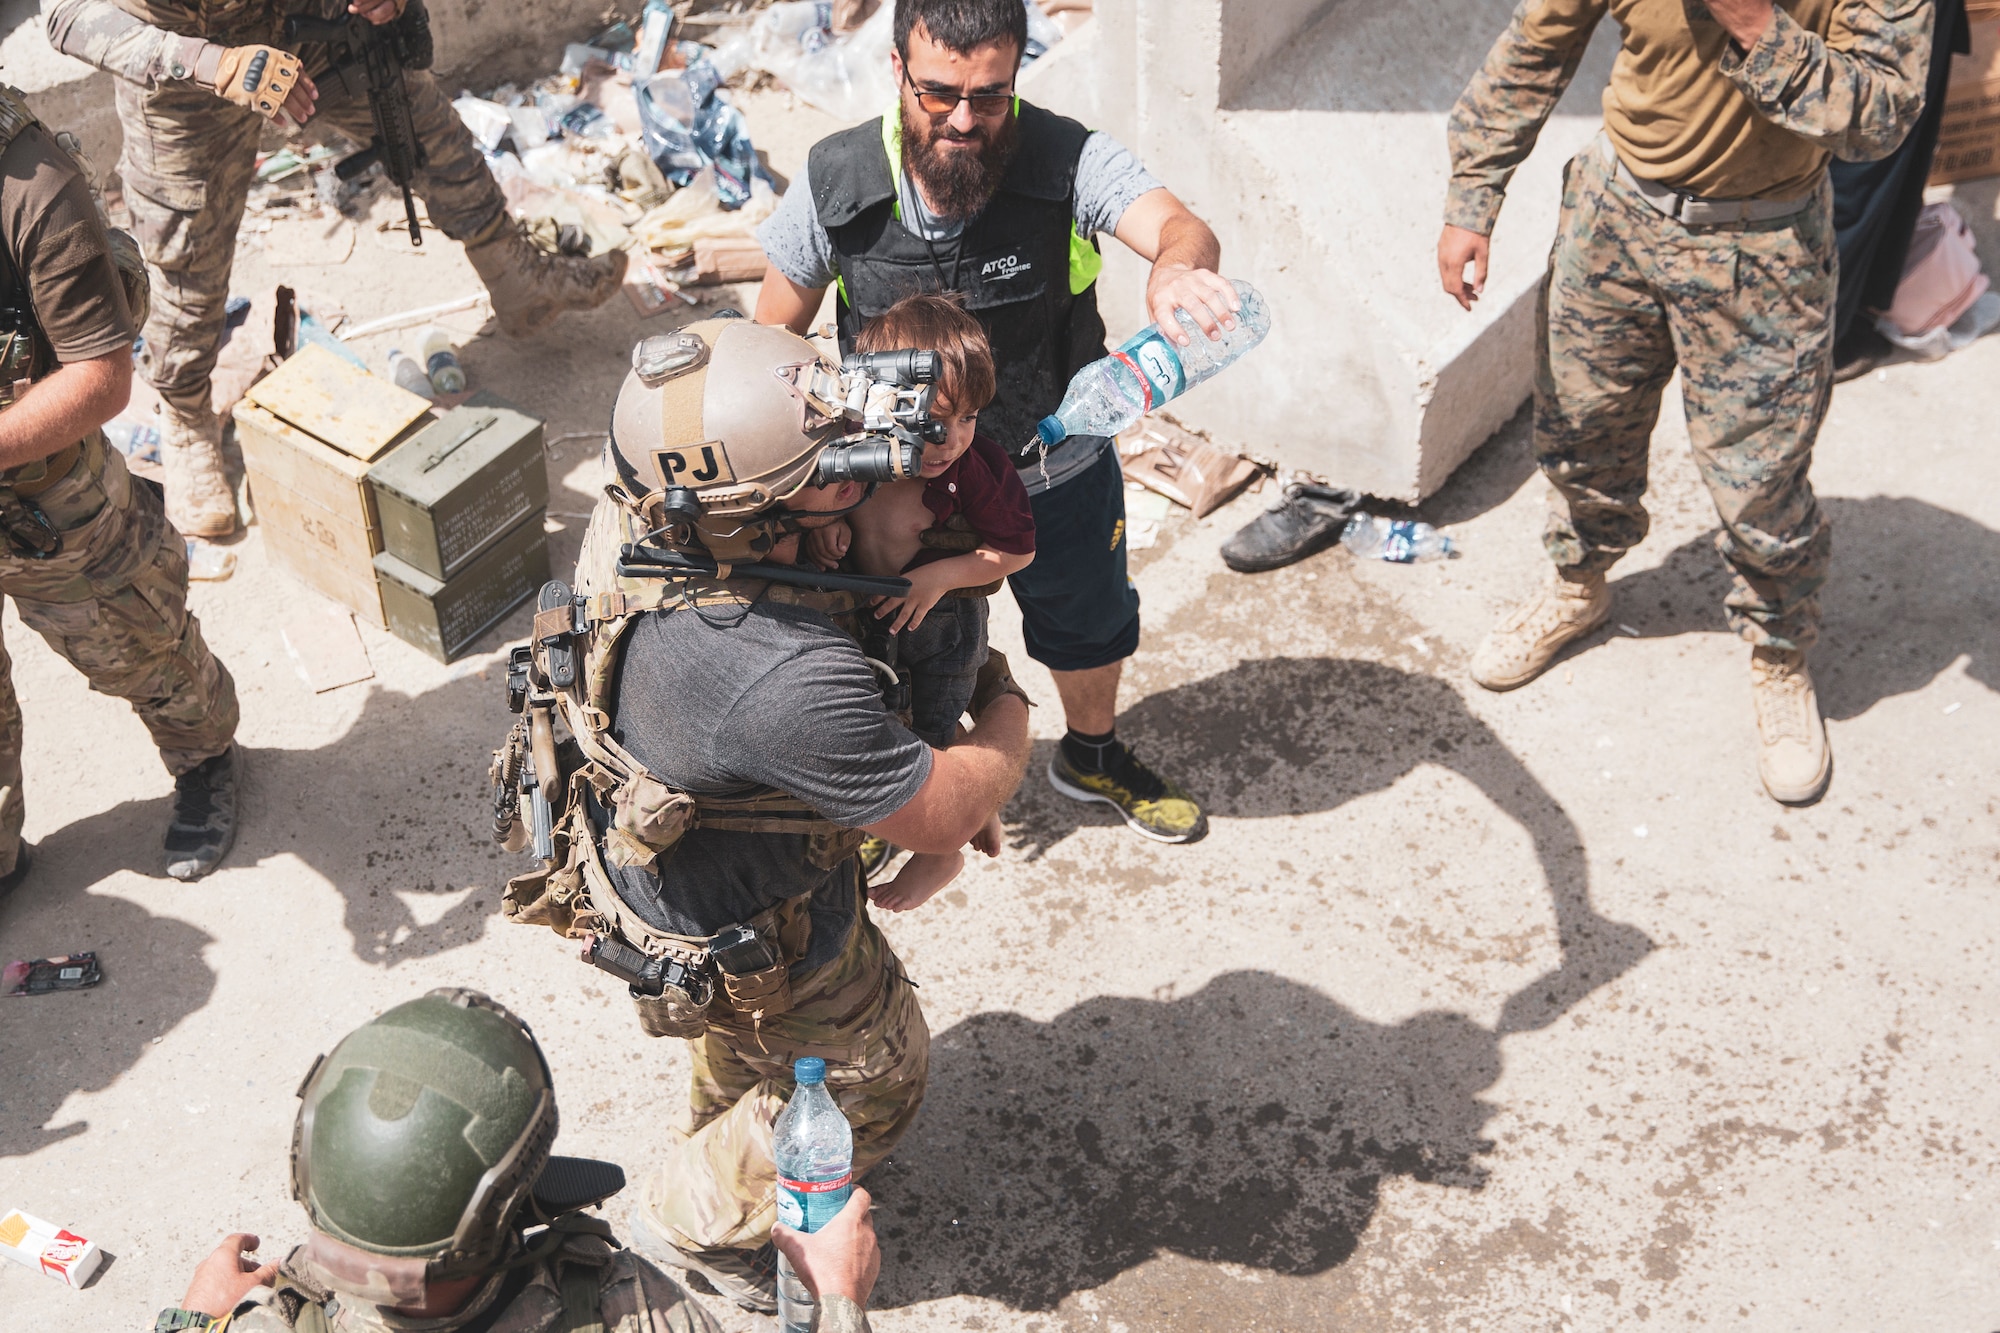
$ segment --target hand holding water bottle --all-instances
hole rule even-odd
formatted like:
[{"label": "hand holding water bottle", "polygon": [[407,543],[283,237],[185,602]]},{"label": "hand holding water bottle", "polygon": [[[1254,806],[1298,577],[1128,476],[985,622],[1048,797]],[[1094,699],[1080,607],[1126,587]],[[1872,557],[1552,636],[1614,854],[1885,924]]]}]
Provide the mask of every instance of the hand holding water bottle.
[{"label": "hand holding water bottle", "polygon": [[1212,340],[1235,328],[1241,304],[1236,285],[1211,270],[1170,263],[1155,264],[1148,279],[1146,302],[1155,324],[1183,348],[1192,344],[1192,336],[1175,314],[1177,309],[1186,311],[1203,334]]},{"label": "hand holding water bottle", "polygon": [[772,1240],[787,1262],[820,1302],[831,1296],[844,1296],[865,1309],[880,1269],[881,1258],[872,1218],[872,1198],[866,1190],[857,1186],[842,1210],[814,1234],[797,1231],[780,1223],[774,1226]]}]

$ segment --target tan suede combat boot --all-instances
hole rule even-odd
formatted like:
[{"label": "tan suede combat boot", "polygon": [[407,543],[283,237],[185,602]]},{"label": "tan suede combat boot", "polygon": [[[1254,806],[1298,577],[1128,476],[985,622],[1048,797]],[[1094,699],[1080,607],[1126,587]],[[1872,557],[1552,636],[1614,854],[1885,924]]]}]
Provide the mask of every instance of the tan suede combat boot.
[{"label": "tan suede combat boot", "polygon": [[1831,780],[1832,756],[1812,679],[1802,651],[1760,646],[1753,649],[1752,679],[1760,745],[1758,760],[1759,775],[1771,797],[1787,805],[1809,804],[1821,798]]},{"label": "tan suede combat boot", "polygon": [[565,311],[592,309],[602,304],[618,290],[627,267],[627,255],[621,250],[590,258],[553,255],[529,242],[511,218],[491,239],[466,245],[466,255],[488,289],[494,313],[502,333],[519,337],[539,330]]},{"label": "tan suede combat boot", "polygon": [[1550,582],[1536,597],[1516,608],[1484,640],[1473,656],[1469,673],[1478,684],[1490,690],[1505,691],[1524,685],[1543,672],[1568,644],[1602,626],[1610,615],[1612,599],[1602,573],[1574,579],[1558,569]]},{"label": "tan suede combat boot", "polygon": [[221,451],[223,424],[214,414],[205,412],[192,418],[169,406],[161,412],[161,456],[165,485],[165,506],[169,521],[185,536],[211,538],[229,535],[238,526],[234,491],[229,481]]}]

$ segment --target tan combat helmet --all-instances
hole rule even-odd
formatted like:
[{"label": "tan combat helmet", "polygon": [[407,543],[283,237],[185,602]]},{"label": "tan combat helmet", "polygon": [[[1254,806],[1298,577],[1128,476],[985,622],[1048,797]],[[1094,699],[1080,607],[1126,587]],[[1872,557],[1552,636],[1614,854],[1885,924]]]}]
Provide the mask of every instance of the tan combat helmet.
[{"label": "tan combat helmet", "polygon": [[625,494],[619,500],[635,511],[655,542],[724,563],[761,560],[795,527],[781,504],[803,488],[853,479],[867,484],[916,474],[922,448],[896,436],[898,421],[927,421],[930,386],[841,371],[804,339],[786,330],[735,318],[704,321],[640,341],[613,411],[609,456]]}]

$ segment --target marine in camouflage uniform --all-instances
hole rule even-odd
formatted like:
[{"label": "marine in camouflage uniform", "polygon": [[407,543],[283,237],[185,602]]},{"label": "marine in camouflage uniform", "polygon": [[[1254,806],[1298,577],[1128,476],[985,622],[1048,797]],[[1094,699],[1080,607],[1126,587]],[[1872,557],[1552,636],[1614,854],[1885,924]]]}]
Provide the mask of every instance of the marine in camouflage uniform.
[{"label": "marine in camouflage uniform", "polygon": [[[167,870],[178,879],[194,879],[217,865],[233,840],[235,812],[234,736],[240,713],[231,677],[211,652],[186,604],[188,570],[183,539],[167,521],[157,493],[130,478],[122,455],[107,444],[97,420],[81,439],[43,441],[46,455],[0,470],[0,593],[13,600],[21,621],[86,676],[93,690],[127,700],[145,723],[176,782],[176,800],[167,840]],[[134,327],[112,247],[78,164],[38,123],[16,89],[0,88],[0,153],[4,153],[5,302],[17,318],[0,339],[0,402],[7,415],[34,411],[26,381],[60,396],[56,381],[71,364],[117,357],[127,368]],[[23,840],[23,716],[11,680],[11,660],[0,643],[0,894],[27,874],[29,851]]]},{"label": "marine in camouflage uniform", "polygon": [[1717,545],[1735,575],[1726,603],[1729,626],[1751,642],[1764,784],[1780,801],[1816,800],[1831,774],[1831,761],[1803,653],[1815,641],[1831,542],[1807,474],[1831,387],[1836,256],[1826,164],[1830,154],[1861,160],[1893,152],[1920,112],[1931,32],[1932,0],[1786,0],[1746,49],[1700,0],[1525,0],[1449,118],[1453,172],[1439,257],[1449,292],[1463,256],[1485,257],[1484,241],[1453,249],[1454,231],[1489,236],[1507,183],[1567,86],[1598,23],[1609,13],[1625,31],[1605,103],[1606,131],[1565,167],[1563,206],[1540,302],[1534,402],[1534,450],[1556,493],[1545,542],[1558,574],[1549,591],[1512,614],[1474,656],[1473,678],[1496,690],[1524,684],[1611,613],[1604,571],[1646,536],[1647,452],[1662,394],[1678,365],[1694,457],[1723,522]]},{"label": "marine in camouflage uniform", "polygon": [[[182,1306],[164,1310],[154,1326],[161,1333],[458,1333],[716,1333],[718,1324],[680,1285],[645,1259],[619,1246],[609,1225],[586,1211],[619,1188],[624,1175],[605,1163],[550,1157],[559,1120],[548,1065],[526,1024],[490,998],[469,990],[440,989],[386,1012],[349,1035],[308,1072],[292,1140],[292,1190],[312,1223],[309,1239],[267,1270],[242,1259],[257,1239],[233,1235],[197,1272]],[[866,1315],[850,1296],[828,1292],[818,1327],[825,1333],[867,1333]]]},{"label": "marine in camouflage uniform", "polygon": [[[152,270],[153,310],[145,328],[145,372],[165,404],[163,451],[170,516],[190,535],[221,535],[236,526],[234,501],[219,463],[220,425],[211,408],[210,378],[219,351],[235,245],[267,116],[213,86],[219,71],[244,68],[243,51],[284,49],[287,6],[276,0],[54,0],[46,6],[47,31],[55,48],[117,75],[116,106],[125,141],[119,165],[133,222]],[[626,262],[622,251],[590,259],[549,255],[524,239],[476,143],[430,73],[411,69],[405,77],[414,128],[425,157],[412,183],[438,230],[461,243],[489,290],[502,331],[526,334],[566,310],[594,307],[615,292]],[[365,145],[375,135],[365,80],[357,70],[330,76],[325,47],[309,43],[300,50],[305,73],[319,91],[309,126],[333,128]],[[340,0],[318,0],[304,12],[344,17]]]}]

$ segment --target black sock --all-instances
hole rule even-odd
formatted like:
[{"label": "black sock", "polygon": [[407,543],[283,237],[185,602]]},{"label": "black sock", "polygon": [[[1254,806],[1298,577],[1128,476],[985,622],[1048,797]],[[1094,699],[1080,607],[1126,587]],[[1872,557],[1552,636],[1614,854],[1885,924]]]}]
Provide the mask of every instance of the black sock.
[{"label": "black sock", "polygon": [[1061,741],[1062,752],[1066,762],[1079,773],[1101,774],[1112,770],[1123,756],[1124,748],[1116,739],[1115,729],[1099,735],[1087,734],[1070,727]]}]

